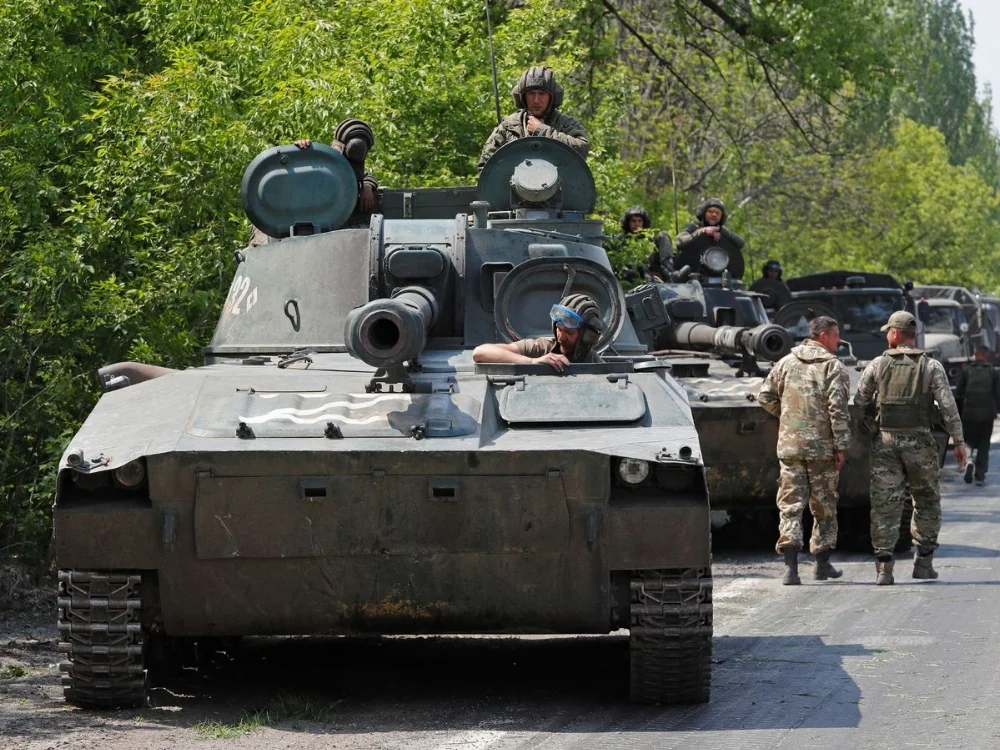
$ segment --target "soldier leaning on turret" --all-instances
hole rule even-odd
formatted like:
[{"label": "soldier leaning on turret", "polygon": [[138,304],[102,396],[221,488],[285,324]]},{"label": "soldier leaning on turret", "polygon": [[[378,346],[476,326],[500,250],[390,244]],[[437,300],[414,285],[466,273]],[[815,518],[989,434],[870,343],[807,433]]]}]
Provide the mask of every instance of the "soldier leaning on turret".
[{"label": "soldier leaning on turret", "polygon": [[[367,155],[375,145],[375,138],[371,126],[365,121],[354,118],[349,118],[342,121],[337,125],[331,146],[343,154],[354,171],[358,184],[358,200],[355,210],[344,226],[367,226],[370,220],[370,216],[376,207],[375,192],[379,186],[374,176],[364,168]],[[253,247],[279,240],[267,235],[255,227],[251,235],[249,246]],[[311,139],[300,139],[293,143],[300,149],[310,148],[312,143]]]},{"label": "soldier leaning on turret", "polygon": [[727,247],[735,251],[741,251],[746,241],[738,234],[725,227],[727,216],[723,201],[717,198],[709,198],[697,207],[696,220],[686,225],[676,238],[676,252],[678,256],[685,251],[694,250],[700,251],[715,246]]},{"label": "soldier leaning on turret", "polygon": [[968,460],[962,425],[943,365],[914,346],[918,325],[913,315],[905,311],[895,311],[881,330],[887,333],[888,350],[869,364],[862,374],[855,397],[855,406],[865,412],[873,402],[877,411],[877,428],[872,440],[870,457],[871,535],[876,558],[876,585],[894,584],[892,553],[898,539],[901,514],[907,492],[913,500],[912,535],[917,547],[912,577],[918,579],[936,579],[938,575],[932,564],[941,525],[938,446],[931,432],[934,401],[940,407],[945,426],[955,445],[955,456],[961,466]]},{"label": "soldier leaning on turret", "polygon": [[585,159],[589,151],[588,136],[583,126],[578,120],[559,111],[563,98],[563,87],[556,82],[553,71],[547,67],[535,66],[523,73],[512,89],[512,95],[517,111],[507,116],[496,127],[486,141],[478,166],[480,172],[493,154],[504,145],[518,139],[531,136],[548,137],[559,141],[571,147]]},{"label": "soldier leaning on turret", "polygon": [[977,486],[983,486],[988,468],[989,450],[994,423],[1000,404],[1000,378],[992,364],[988,361],[989,349],[984,346],[978,346],[974,354],[975,360],[967,365],[960,374],[956,389],[956,398],[962,404],[961,415],[964,435],[970,450],[975,453],[974,464],[971,460],[965,468],[964,481],[971,484],[974,477]]},{"label": "soldier leaning on turret", "polygon": [[547,364],[558,372],[563,372],[568,365],[575,363],[599,363],[603,361],[594,347],[605,328],[598,305],[590,296],[582,294],[569,294],[550,309],[553,336],[520,340],[510,343],[488,343],[477,346],[473,352],[473,361],[481,363]]}]

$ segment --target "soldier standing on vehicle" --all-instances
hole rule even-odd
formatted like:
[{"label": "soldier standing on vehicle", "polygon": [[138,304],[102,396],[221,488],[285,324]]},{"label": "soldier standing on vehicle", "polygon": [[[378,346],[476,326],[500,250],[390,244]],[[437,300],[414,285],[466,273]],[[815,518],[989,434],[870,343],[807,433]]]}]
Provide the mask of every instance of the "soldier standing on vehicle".
[{"label": "soldier standing on vehicle", "polygon": [[696,213],[697,220],[686,225],[676,238],[676,248],[678,256],[685,251],[702,251],[714,246],[719,246],[736,251],[741,250],[745,244],[745,240],[738,234],[725,227],[727,216],[724,202],[717,198],[710,198],[698,206]]},{"label": "soldier standing on vehicle", "polygon": [[777,453],[780,465],[780,483],[777,498],[780,520],[776,551],[784,556],[786,568],[782,584],[795,586],[801,583],[798,571],[798,554],[803,546],[802,514],[807,503],[814,518],[809,548],[816,558],[814,579],[840,578],[842,572],[830,564],[830,554],[837,542],[837,484],[850,439],[848,407],[849,378],[836,353],[840,338],[837,322],[830,317],[818,316],[809,322],[809,338],[773,367],[765,380],[758,397],[760,406],[780,420]]},{"label": "soldier standing on vehicle", "polygon": [[970,452],[975,453],[975,460],[969,462],[965,468],[964,481],[972,484],[974,476],[977,487],[985,485],[985,475],[988,470],[989,451],[994,422],[1000,405],[1000,378],[992,364],[988,361],[989,349],[984,346],[978,346],[974,354],[974,360],[961,372],[956,389],[956,400],[962,404],[961,415],[963,430]]},{"label": "soldier standing on vehicle", "polygon": [[522,74],[511,91],[517,111],[504,118],[495,128],[487,140],[478,164],[480,173],[489,159],[501,147],[515,140],[531,136],[548,137],[559,141],[573,148],[581,157],[586,158],[589,151],[588,133],[577,119],[559,112],[563,99],[563,87],[556,81],[553,71],[546,67],[534,66]]},{"label": "soldier standing on vehicle", "polygon": [[551,308],[550,315],[554,336],[520,340],[515,342],[496,344],[490,343],[477,346],[473,352],[473,361],[481,363],[548,364],[558,372],[563,372],[570,363],[598,363],[603,360],[593,349],[605,327],[598,306],[592,298],[583,294],[572,294],[565,297]]},{"label": "soldier standing on vehicle", "polygon": [[901,513],[906,495],[911,494],[913,503],[912,535],[917,547],[912,577],[916,579],[936,579],[938,575],[932,564],[941,525],[938,446],[931,433],[934,401],[941,410],[945,426],[955,445],[955,456],[961,466],[968,460],[961,422],[944,367],[913,345],[918,325],[913,315],[905,311],[896,311],[881,330],[887,333],[888,350],[869,364],[862,374],[854,404],[864,410],[874,403],[877,411],[877,428],[871,443],[871,534],[876,560],[876,585],[894,584],[892,553],[898,539]]}]

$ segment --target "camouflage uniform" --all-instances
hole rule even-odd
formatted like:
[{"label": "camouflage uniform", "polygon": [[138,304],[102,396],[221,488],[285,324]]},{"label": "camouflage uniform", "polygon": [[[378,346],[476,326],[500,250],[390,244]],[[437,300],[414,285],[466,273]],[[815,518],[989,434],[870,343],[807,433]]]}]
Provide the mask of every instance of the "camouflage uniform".
[{"label": "camouflage uniform", "polygon": [[873,437],[871,448],[871,535],[876,557],[890,559],[898,538],[901,513],[907,492],[913,497],[912,536],[921,554],[930,554],[937,549],[941,520],[938,447],[931,433],[930,416],[926,417],[926,426],[888,429],[884,423],[883,405],[877,403],[883,370],[895,356],[908,355],[915,361],[924,360],[924,369],[920,386],[923,399],[937,401],[947,430],[957,445],[964,442],[961,420],[943,366],[913,347],[901,346],[874,359],[862,373],[854,403],[863,410],[876,403],[879,409],[879,429]]},{"label": "camouflage uniform", "polygon": [[758,397],[761,407],[780,420],[777,454],[781,468],[777,503],[781,518],[776,549],[779,553],[803,547],[802,515],[807,502],[814,519],[809,550],[814,554],[834,549],[837,541],[837,487],[839,475],[835,468],[834,455],[836,451],[847,451],[850,439],[848,407],[849,378],[839,359],[817,342],[807,339],[773,367],[765,380]]},{"label": "camouflage uniform", "polygon": [[[495,128],[487,140],[478,164],[480,173],[489,159],[501,147],[520,138],[531,137],[545,137],[560,141],[574,149],[581,157],[586,158],[589,151],[587,131],[579,121],[559,111],[563,97],[563,89],[555,80],[551,70],[536,66],[524,72],[512,89],[511,93],[518,110],[504,118]],[[540,119],[545,123],[530,135],[527,129],[528,113],[524,101],[525,92],[532,89],[548,91],[551,97],[549,108]]]}]

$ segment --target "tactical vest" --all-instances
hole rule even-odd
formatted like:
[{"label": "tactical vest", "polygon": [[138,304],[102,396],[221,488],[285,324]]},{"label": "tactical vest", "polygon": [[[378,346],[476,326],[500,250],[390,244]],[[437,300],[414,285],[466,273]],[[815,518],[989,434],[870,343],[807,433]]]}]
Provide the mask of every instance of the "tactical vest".
[{"label": "tactical vest", "polygon": [[879,425],[882,430],[930,428],[932,416],[933,398],[930,393],[927,372],[927,356],[920,350],[886,350],[878,387]]},{"label": "tactical vest", "polygon": [[994,369],[991,364],[984,362],[974,362],[967,365],[966,378],[966,386],[964,394],[962,416],[963,420],[971,422],[977,421],[992,422],[996,414],[993,396]]}]

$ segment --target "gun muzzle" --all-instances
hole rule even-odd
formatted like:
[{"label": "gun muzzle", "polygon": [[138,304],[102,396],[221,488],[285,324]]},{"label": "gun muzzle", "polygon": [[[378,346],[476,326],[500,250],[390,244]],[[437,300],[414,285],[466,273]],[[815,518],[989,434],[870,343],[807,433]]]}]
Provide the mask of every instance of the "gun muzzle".
[{"label": "gun muzzle", "polygon": [[762,359],[774,362],[779,360],[790,352],[793,344],[791,334],[784,328],[773,323],[769,323],[748,330],[749,337],[746,342],[751,354]]},{"label": "gun muzzle", "polygon": [[375,300],[351,311],[346,318],[344,341],[350,354],[372,366],[382,368],[398,366],[417,357],[426,346],[427,332],[437,318],[437,303],[432,293],[421,287],[406,287],[390,299]]}]

